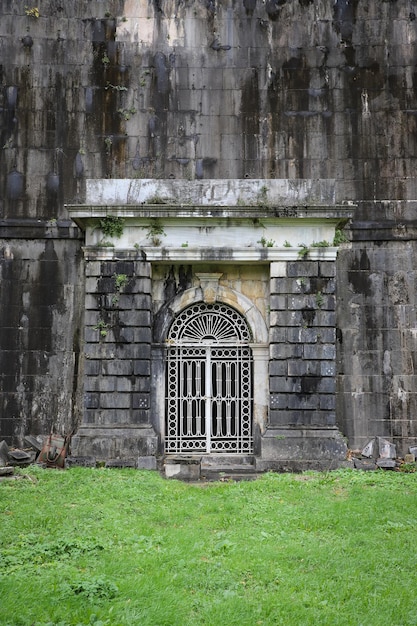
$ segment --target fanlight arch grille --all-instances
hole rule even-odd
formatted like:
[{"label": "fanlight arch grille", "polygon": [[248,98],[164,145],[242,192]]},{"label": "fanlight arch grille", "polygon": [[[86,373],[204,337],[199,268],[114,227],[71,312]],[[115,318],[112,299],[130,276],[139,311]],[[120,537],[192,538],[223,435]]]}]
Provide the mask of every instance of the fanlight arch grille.
[{"label": "fanlight arch grille", "polygon": [[174,321],[171,327],[168,338],[169,342],[181,343],[185,342],[194,344],[202,342],[210,341],[221,344],[224,343],[247,343],[251,341],[251,334],[248,326],[245,320],[237,311],[226,305],[218,303],[212,304],[198,303],[185,309]]},{"label": "fanlight arch grille", "polygon": [[248,454],[253,451],[252,416],[252,351],[250,346],[251,334],[245,319],[231,307],[220,303],[211,304],[197,303],[183,310],[173,322],[168,335],[165,449],[167,453],[225,453]]}]

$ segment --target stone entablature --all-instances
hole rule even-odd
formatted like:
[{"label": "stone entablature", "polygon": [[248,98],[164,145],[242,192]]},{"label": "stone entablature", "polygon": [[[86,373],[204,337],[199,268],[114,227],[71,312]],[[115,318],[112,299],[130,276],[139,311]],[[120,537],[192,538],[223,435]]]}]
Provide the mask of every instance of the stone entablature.
[{"label": "stone entablature", "polygon": [[[113,181],[101,180],[87,183],[87,204],[69,206],[71,216],[86,232],[86,248],[102,248],[94,255],[111,257],[112,253],[105,250],[106,245],[121,250],[141,250],[147,259],[152,261],[181,262],[201,260],[229,260],[235,262],[267,262],[280,259],[295,260],[299,257],[301,247],[311,248],[309,252],[310,258],[335,258],[336,251],[332,247],[335,229],[352,217],[353,207],[350,203],[336,205],[333,200],[334,190],[333,181],[285,181],[279,180],[257,181],[181,181],[129,180]],[[128,226],[118,238],[104,238],[99,226],[101,220],[107,216],[120,217]]]}]

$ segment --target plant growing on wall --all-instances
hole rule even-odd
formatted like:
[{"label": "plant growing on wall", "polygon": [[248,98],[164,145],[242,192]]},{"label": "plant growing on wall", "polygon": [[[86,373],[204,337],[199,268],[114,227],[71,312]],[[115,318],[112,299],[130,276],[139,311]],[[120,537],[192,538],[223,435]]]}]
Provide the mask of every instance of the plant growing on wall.
[{"label": "plant growing on wall", "polygon": [[318,291],[316,295],[316,304],[318,308],[320,308],[322,307],[324,303],[324,299],[323,295],[321,291]]},{"label": "plant growing on wall", "polygon": [[38,7],[34,7],[30,8],[29,7],[25,7],[25,13],[28,17],[32,17],[36,18],[36,19],[40,17],[40,12]]},{"label": "plant growing on wall", "polygon": [[165,198],[157,194],[156,194],[146,199],[146,204],[167,204],[171,202],[170,198]]},{"label": "plant growing on wall", "polygon": [[13,139],[10,137],[5,143],[2,147],[2,149],[6,150],[8,149],[12,149],[13,147]]},{"label": "plant growing on wall", "polygon": [[112,84],[109,82],[107,82],[106,86],[103,88],[106,90],[110,89],[114,91],[128,91],[127,87],[120,85],[116,85]]},{"label": "plant growing on wall", "polygon": [[300,244],[298,244],[301,249],[299,250],[298,255],[301,259],[305,260],[307,257],[309,253],[309,248],[306,244],[302,243]]},{"label": "plant growing on wall", "polygon": [[118,109],[118,114],[126,121],[128,121],[131,117],[133,115],[137,112],[135,108],[135,107],[128,108],[130,109],[124,108]]},{"label": "plant growing on wall", "polygon": [[99,331],[100,338],[104,338],[106,337],[108,332],[109,326],[104,320],[100,319],[97,324],[93,327],[94,329]]},{"label": "plant growing on wall", "polygon": [[258,193],[257,200],[258,205],[261,206],[267,206],[268,202],[268,187],[264,184],[260,189]]},{"label": "plant growing on wall", "polygon": [[116,288],[116,290],[120,293],[124,288],[128,282],[128,276],[125,274],[115,274],[114,277]]},{"label": "plant growing on wall", "polygon": [[120,238],[123,233],[124,227],[125,219],[117,216],[107,215],[99,220],[99,227],[103,233],[104,237]]},{"label": "plant growing on wall", "polygon": [[267,240],[263,235],[260,240],[256,241],[263,247],[273,247],[275,243],[275,241],[271,239],[269,240]]},{"label": "plant growing on wall", "polygon": [[106,154],[108,155],[110,154],[113,143],[113,140],[111,136],[107,136],[104,141],[106,148]]},{"label": "plant growing on wall", "polygon": [[313,247],[329,247],[332,245],[326,240],[322,240],[318,242],[314,242],[310,245]]},{"label": "plant growing on wall", "polygon": [[335,234],[333,241],[333,246],[338,246],[342,243],[346,243],[350,241],[349,240],[344,231],[340,229],[336,229]]},{"label": "plant growing on wall", "polygon": [[160,221],[156,218],[152,218],[150,224],[147,228],[147,233],[146,238],[151,242],[153,246],[157,246],[161,245],[162,241],[162,236],[166,236],[164,229]]},{"label": "plant growing on wall", "polygon": [[139,84],[141,87],[145,87],[146,85],[146,77],[151,74],[149,70],[145,70],[142,74],[140,79]]},{"label": "plant growing on wall", "polygon": [[113,295],[112,300],[112,304],[117,304],[119,301],[120,294],[122,293],[128,282],[128,276],[125,274],[114,274],[113,276],[115,283],[115,287],[116,293]]}]

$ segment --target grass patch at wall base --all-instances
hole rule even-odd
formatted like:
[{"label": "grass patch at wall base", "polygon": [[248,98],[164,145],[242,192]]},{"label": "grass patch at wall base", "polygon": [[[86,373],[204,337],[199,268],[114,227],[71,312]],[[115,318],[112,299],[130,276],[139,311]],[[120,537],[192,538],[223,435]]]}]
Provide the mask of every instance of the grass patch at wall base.
[{"label": "grass patch at wall base", "polygon": [[415,542],[417,527],[417,478],[413,473],[345,471],[292,475],[266,474],[255,482],[192,484],[164,480],[155,472],[77,468],[62,472],[32,467],[24,471],[30,478],[0,483],[0,596],[2,600],[0,624],[13,626],[140,625],[156,626],[239,625],[334,625],[399,626],[416,623],[417,553]]}]

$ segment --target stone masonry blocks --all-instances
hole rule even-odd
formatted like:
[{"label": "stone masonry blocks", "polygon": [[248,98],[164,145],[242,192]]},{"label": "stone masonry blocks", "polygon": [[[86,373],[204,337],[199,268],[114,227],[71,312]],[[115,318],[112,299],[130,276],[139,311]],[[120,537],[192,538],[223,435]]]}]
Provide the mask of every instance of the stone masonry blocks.
[{"label": "stone masonry blocks", "polygon": [[270,332],[270,361],[269,370],[271,395],[270,400],[270,420],[272,426],[306,426],[326,427],[334,425],[335,395],[335,361],[336,357],[335,338],[335,302],[333,294],[335,289],[335,262],[297,261],[275,263],[271,265]]},{"label": "stone masonry blocks", "polygon": [[297,277],[318,276],[318,261],[292,261],[287,263],[287,277]]},{"label": "stone masonry blocks", "polygon": [[[151,338],[151,304],[150,265],[142,262],[116,260],[118,261],[87,262],[85,330],[85,421],[90,425],[96,423],[98,426],[111,423],[136,424],[149,422],[149,413]],[[116,277],[121,275],[127,279],[122,281],[122,285],[118,290]]]}]

